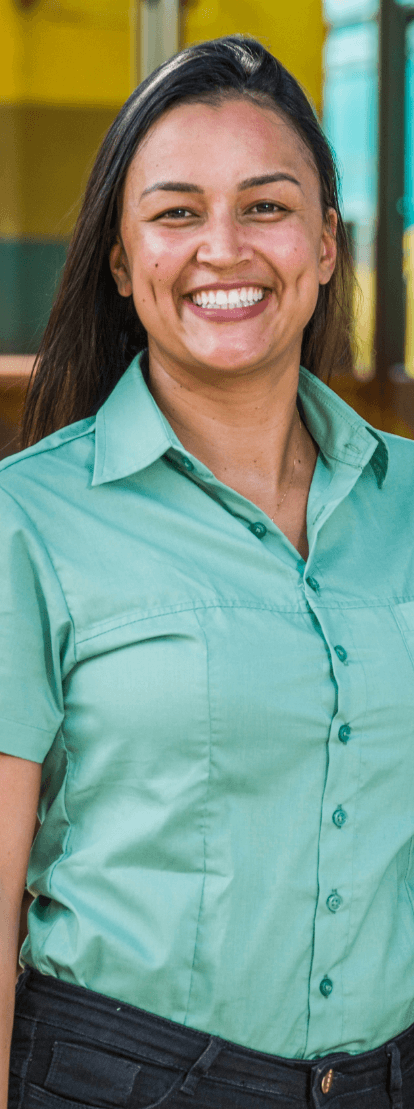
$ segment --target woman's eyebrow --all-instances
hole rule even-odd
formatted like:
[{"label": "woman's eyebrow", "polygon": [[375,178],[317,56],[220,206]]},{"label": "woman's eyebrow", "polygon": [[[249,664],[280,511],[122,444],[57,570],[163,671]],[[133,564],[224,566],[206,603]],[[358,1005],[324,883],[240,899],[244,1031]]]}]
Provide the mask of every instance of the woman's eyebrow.
[{"label": "woman's eyebrow", "polygon": [[[203,194],[204,190],[199,186],[193,183],[172,181],[160,181],[146,188],[142,193],[140,199],[149,194],[155,191],[159,191]],[[301,189],[300,182],[293,175],[282,172],[264,175],[249,178],[242,181],[238,186],[238,191],[242,191],[247,189],[285,180],[292,182]]]},{"label": "woman's eyebrow", "polygon": [[241,182],[238,187],[238,191],[271,183],[286,180],[296,184],[301,190],[302,187],[297,179],[293,175],[282,172],[272,174],[264,175],[249,178]]},{"label": "woman's eyebrow", "polygon": [[182,182],[162,181],[154,184],[146,188],[142,193],[140,199],[152,192],[159,190],[163,191],[172,192],[203,193],[204,191],[202,188],[194,184]]}]

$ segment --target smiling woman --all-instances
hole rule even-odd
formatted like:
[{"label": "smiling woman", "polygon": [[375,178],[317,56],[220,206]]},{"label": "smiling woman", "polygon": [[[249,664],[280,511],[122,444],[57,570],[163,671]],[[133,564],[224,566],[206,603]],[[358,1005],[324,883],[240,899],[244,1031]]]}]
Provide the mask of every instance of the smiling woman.
[{"label": "smiling woman", "polygon": [[[320,291],[332,277],[336,256],[335,235],[338,217],[334,207],[323,213],[318,172],[303,141],[289,123],[273,109],[229,94],[216,104],[190,103],[171,108],[150,130],[128,169],[122,198],[119,231],[110,253],[110,265],[121,296],[132,297],[138,316],[146,328],[153,379],[158,377],[156,365],[166,357],[190,365],[192,377],[196,366],[231,372],[255,367],[263,373],[293,361],[299,366],[304,330],[315,311]],[[256,176],[245,179],[245,164],[256,166]],[[164,179],[153,184],[154,172]],[[174,167],[176,180],[170,178]]]},{"label": "smiling woman", "polygon": [[[351,271],[331,151],[307,100],[294,78],[258,42],[232,37],[186,49],[148,78],[129,99],[105,139],[89,182],[60,289],[38,359],[26,410],[23,451],[0,464],[0,1109],[116,1109],[263,1109],[320,1109],[327,1097],[331,1108],[407,1109],[414,1104],[414,807],[414,663],[413,444],[371,429],[319,379],[351,357],[349,299]],[[40,829],[29,857],[29,883],[33,896],[13,1019],[17,921],[41,776]],[[5,1090],[10,1039],[10,1089]]]}]

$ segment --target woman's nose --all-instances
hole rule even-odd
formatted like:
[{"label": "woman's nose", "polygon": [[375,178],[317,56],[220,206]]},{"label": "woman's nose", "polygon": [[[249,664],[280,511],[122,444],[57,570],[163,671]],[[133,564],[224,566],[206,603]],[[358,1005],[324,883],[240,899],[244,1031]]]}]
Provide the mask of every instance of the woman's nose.
[{"label": "woman's nose", "polygon": [[230,216],[223,216],[210,221],[204,227],[202,241],[197,250],[197,261],[223,268],[229,268],[241,262],[250,260],[253,254],[253,250],[246,240],[246,236],[243,228],[238,226]]}]

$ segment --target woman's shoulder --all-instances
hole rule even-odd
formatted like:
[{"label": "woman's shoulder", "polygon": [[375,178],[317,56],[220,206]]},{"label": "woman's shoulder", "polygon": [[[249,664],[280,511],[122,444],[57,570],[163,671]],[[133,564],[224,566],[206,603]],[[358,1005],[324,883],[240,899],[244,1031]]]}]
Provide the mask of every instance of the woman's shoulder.
[{"label": "woman's shoulder", "polygon": [[5,457],[0,463],[0,489],[12,494],[14,489],[27,482],[32,484],[49,474],[51,479],[55,484],[58,479],[59,468],[74,462],[77,456],[80,465],[85,454],[88,450],[88,442],[81,442],[91,438],[95,425],[95,417],[89,417],[57,430],[27,448]]},{"label": "woman's shoulder", "polygon": [[53,524],[64,512],[69,503],[78,504],[84,490],[91,482],[94,463],[94,439],[95,417],[91,417],[59,429],[28,448],[7,457],[0,462],[0,529],[3,541],[22,530],[32,532],[34,527],[36,534],[46,534]]},{"label": "woman's shoulder", "polygon": [[408,524],[411,528],[414,518],[414,440],[405,436],[371,428],[371,432],[377,436],[384,445],[386,452],[386,464],[381,499],[384,499],[384,511],[391,514],[394,521],[399,518],[402,527]]},{"label": "woman's shoulder", "polygon": [[388,432],[372,427],[371,431],[375,433],[379,439],[383,441],[387,449],[389,470],[393,468],[396,473],[398,470],[402,479],[405,474],[412,483],[413,477],[412,467],[414,463],[414,439],[405,435]]},{"label": "woman's shoulder", "polygon": [[372,430],[376,431],[377,435],[381,437],[386,443],[390,453],[401,453],[401,457],[414,454],[414,432],[412,437],[398,433],[398,434],[385,431],[372,427]]}]

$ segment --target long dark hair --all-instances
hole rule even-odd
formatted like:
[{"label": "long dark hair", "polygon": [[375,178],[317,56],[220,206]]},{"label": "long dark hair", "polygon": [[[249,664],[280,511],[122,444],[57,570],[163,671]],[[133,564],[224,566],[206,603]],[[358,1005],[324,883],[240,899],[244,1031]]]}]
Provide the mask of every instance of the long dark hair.
[{"label": "long dark hair", "polygon": [[331,206],[338,214],[338,260],[330,282],[320,288],[316,309],[304,332],[301,361],[315,375],[326,378],[335,364],[347,370],[351,364],[352,263],[338,201],[337,176],[332,152],[311,106],[296,79],[257,40],[235,35],[198,44],[183,50],[145,79],[126,101],[104,139],[89,179],[82,207],[68,251],[61,283],[36,359],[26,401],[22,432],[22,446],[27,446],[60,427],[90,415],[104,402],[134,356],[147,346],[147,334],[135,310],[132,299],[119,296],[109,268],[108,255],[117,233],[119,203],[127,170],[139,144],[152,124],[174,105],[186,101],[218,102],[222,97],[248,96],[281,112],[309,148],[319,174],[323,215]]}]

